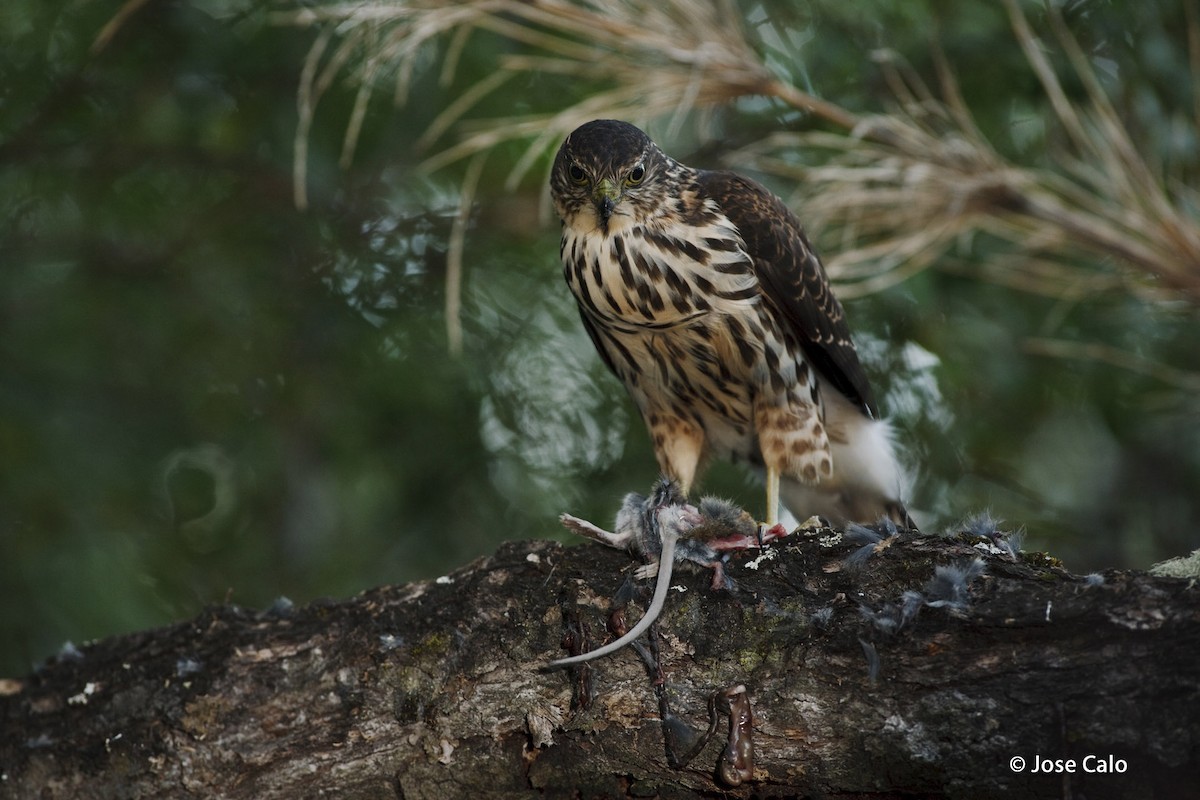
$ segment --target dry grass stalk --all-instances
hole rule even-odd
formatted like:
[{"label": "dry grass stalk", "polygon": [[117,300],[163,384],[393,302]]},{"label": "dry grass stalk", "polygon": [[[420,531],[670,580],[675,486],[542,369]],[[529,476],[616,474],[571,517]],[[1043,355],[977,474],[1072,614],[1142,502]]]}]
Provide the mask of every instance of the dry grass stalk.
[{"label": "dry grass stalk", "polygon": [[[1008,164],[979,132],[947,67],[940,68],[941,97],[936,97],[894,58],[886,56],[882,65],[898,104],[891,113],[863,119],[849,134],[817,132],[774,136],[734,156],[734,160],[796,180],[804,190],[798,202],[808,223],[836,234],[841,243],[827,264],[847,296],[870,293],[935,263],[965,269],[955,254],[982,234],[989,237],[998,253],[972,261],[979,276],[1037,294],[1075,299],[1119,288],[1149,299],[1181,299],[1200,306],[1200,223],[1190,211],[1200,198],[1179,179],[1171,185],[1151,168],[1098,82],[1090,64],[1054,10],[1049,13],[1053,33],[1088,92],[1088,105],[1081,110],[1070,102],[1015,0],[1004,0],[1017,40],[1043,87],[1073,152],[1058,154],[1059,172]],[[787,157],[794,153],[815,151],[827,154],[820,167],[802,167]]]},{"label": "dry grass stalk", "polygon": [[1192,395],[1200,391],[1200,373],[1181,369],[1143,358],[1124,350],[1100,343],[1029,337],[1023,344],[1024,351],[1032,354],[1056,358],[1105,363],[1132,372],[1153,378],[1168,386]]},{"label": "dry grass stalk", "polygon": [[[477,0],[454,6],[423,0],[405,3],[330,4],[302,9],[279,17],[285,23],[338,31],[338,43],[330,51],[314,46],[313,57],[326,64],[303,77],[300,95],[315,105],[333,77],[355,63],[353,78],[362,86],[375,87],[384,75],[393,75],[395,99],[404,101],[424,46],[441,40],[447,46],[441,69],[444,83],[455,75],[458,55],[475,31],[489,31],[524,46],[522,52],[501,56],[496,71],[463,92],[442,111],[422,137],[421,144],[431,148],[452,127],[462,136],[458,142],[429,156],[423,166],[430,171],[509,141],[531,142],[527,155],[510,174],[509,184],[519,181],[535,159],[581,123],[600,116],[620,117],[643,123],[667,117],[677,127],[689,111],[725,106],[747,95],[773,96],[842,127],[854,127],[857,116],[778,80],[750,44],[737,8],[728,1],[714,4],[697,0],[629,0],[613,3],[575,3],[560,1]],[[564,74],[610,87],[556,112],[476,121],[465,120],[472,107],[513,77],[525,74]],[[359,130],[353,123],[347,129],[345,151],[351,153]]]},{"label": "dry grass stalk", "polygon": [[[781,80],[765,65],[732,3],[709,4],[693,0],[625,0],[618,2],[479,0],[452,7],[424,0],[407,3],[328,4],[293,12],[287,21],[337,31],[336,46],[319,37],[300,91],[302,123],[332,79],[353,64],[359,85],[370,88],[389,75],[402,101],[426,44],[443,40],[442,78],[452,80],[460,54],[477,31],[487,31],[522,45],[518,52],[500,57],[497,69],[444,108],[420,141],[431,148],[453,130],[458,141],[428,157],[424,166],[432,170],[516,140],[530,144],[508,177],[513,185],[572,128],[590,119],[609,115],[640,123],[667,118],[671,130],[688,112],[723,107],[746,95],[768,96],[824,120],[827,130],[771,136],[730,158],[798,182],[796,200],[805,221],[841,242],[825,249],[831,274],[846,297],[877,291],[935,264],[1031,292],[1075,300],[1119,288],[1151,301],[1168,297],[1200,306],[1200,224],[1188,210],[1200,202],[1185,180],[1168,181],[1151,168],[1103,90],[1089,62],[1053,7],[1048,12],[1051,32],[1086,89],[1089,102],[1081,109],[1069,101],[1016,0],[1004,0],[1015,36],[1045,92],[1072,152],[1059,154],[1057,171],[1011,164],[1001,157],[977,128],[947,64],[939,61],[937,96],[895,58],[885,58],[882,66],[897,103],[889,113],[863,117],[814,97]],[[516,76],[550,73],[577,76],[608,87],[554,113],[469,120],[473,106]],[[1190,63],[1200,87],[1200,21],[1188,11]],[[823,153],[821,166],[803,167],[794,162],[796,152]],[[344,154],[352,154],[358,126],[350,124]],[[986,238],[989,254],[982,258],[972,245]],[[359,93],[364,109],[370,92]]]},{"label": "dry grass stalk", "polygon": [[[294,193],[297,206],[306,207],[306,145],[315,108],[336,77],[350,70],[360,89],[344,141],[342,163],[351,159],[371,93],[385,76],[392,76],[394,101],[405,101],[419,59],[431,43],[443,42],[442,83],[452,82],[460,54],[476,31],[487,31],[522,45],[522,51],[501,57],[497,70],[463,92],[438,115],[418,143],[432,149],[452,127],[460,133],[460,141],[427,157],[422,167],[431,171],[468,157],[475,180],[484,156],[498,145],[515,140],[531,143],[508,175],[509,187],[520,181],[537,160],[579,124],[598,117],[620,117],[644,124],[667,116],[672,130],[692,110],[719,107],[747,95],[773,95],[842,127],[854,126],[854,115],[777,80],[750,45],[736,7],[731,2],[709,3],[698,0],[629,0],[613,3],[574,3],[561,1],[477,0],[452,7],[432,0],[404,3],[329,4],[302,9],[278,17],[288,24],[318,27],[321,31],[308,56],[298,91],[299,116],[294,171]],[[465,119],[474,106],[515,76],[557,73],[611,86],[557,112],[471,122]],[[453,350],[460,346],[461,328],[457,318],[459,273],[452,268],[447,289],[448,336]],[[465,224],[452,231],[449,253],[461,255]]]}]

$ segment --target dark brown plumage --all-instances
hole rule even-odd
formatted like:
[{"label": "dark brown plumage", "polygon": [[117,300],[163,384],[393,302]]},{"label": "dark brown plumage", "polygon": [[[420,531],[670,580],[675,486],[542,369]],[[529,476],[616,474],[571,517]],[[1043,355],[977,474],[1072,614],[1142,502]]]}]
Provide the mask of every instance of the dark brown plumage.
[{"label": "dark brown plumage", "polygon": [[883,513],[902,518],[900,474],[886,423],[881,422],[841,307],[796,216],[760,184],[731,172],[694,170],[671,159],[638,128],[615,120],[598,120],[579,127],[562,144],[552,172],[550,189],[564,226],[560,251],[565,276],[578,302],[583,322],[602,358],[627,387],[648,426],[662,470],[688,490],[706,457],[730,458],[765,468],[767,483],[767,521],[774,523],[781,488],[787,504],[799,517],[820,514],[839,520],[873,520]]}]

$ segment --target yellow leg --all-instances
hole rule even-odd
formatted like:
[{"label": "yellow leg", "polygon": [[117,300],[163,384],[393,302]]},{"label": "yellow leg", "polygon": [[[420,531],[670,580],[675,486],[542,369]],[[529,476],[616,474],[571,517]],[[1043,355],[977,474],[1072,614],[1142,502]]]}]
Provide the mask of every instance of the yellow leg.
[{"label": "yellow leg", "polygon": [[677,481],[685,496],[689,492],[695,478],[698,467],[702,459],[705,440],[703,431],[695,425],[674,417],[662,417],[650,425],[650,431],[655,444],[656,457],[663,473]]},{"label": "yellow leg", "polygon": [[771,528],[778,520],[779,490],[780,474],[778,468],[767,466],[766,471],[766,526]]}]

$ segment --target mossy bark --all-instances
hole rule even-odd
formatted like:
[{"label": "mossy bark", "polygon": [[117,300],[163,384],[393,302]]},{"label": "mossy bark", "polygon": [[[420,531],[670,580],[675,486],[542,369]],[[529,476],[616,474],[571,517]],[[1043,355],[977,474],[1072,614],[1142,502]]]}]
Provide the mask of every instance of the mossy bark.
[{"label": "mossy bark", "polygon": [[[1200,785],[1200,590],[1187,580],[1118,571],[1084,581],[1042,555],[1005,556],[984,540],[902,535],[852,566],[845,559],[857,550],[826,530],[795,535],[759,553],[738,554],[728,566],[735,588],[713,593],[707,575],[681,568],[657,632],[663,687],[673,712],[697,731],[707,728],[712,693],[743,684],[754,714],[754,778],[736,787],[720,784],[717,772],[728,725],[682,770],[668,766],[654,675],[630,649],[576,671],[539,672],[539,665],[564,654],[561,643],[568,628],[587,650],[602,642],[609,605],[632,562],[623,554],[593,545],[566,548],[548,541],[512,543],[440,580],[372,590],[346,601],[261,612],[223,606],[172,627],[110,638],[62,655],[25,679],[0,682],[0,796],[52,798],[287,798],[329,796],[347,798],[804,796],[855,797],[1182,797]],[[968,606],[936,602],[929,583],[938,565],[964,564],[979,556],[987,568],[966,587]],[[1075,762],[1074,772],[1030,773],[1036,757]],[[905,590],[923,595],[903,613]]]}]

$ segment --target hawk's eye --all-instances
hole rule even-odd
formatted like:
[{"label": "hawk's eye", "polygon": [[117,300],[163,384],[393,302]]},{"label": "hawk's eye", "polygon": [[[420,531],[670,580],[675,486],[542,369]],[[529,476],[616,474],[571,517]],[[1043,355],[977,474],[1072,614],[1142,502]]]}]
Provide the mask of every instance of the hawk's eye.
[{"label": "hawk's eye", "polygon": [[583,184],[587,178],[585,171],[577,164],[572,163],[569,167],[568,172],[571,180],[577,184]]},{"label": "hawk's eye", "polygon": [[644,178],[645,174],[645,168],[640,163],[631,170],[626,179],[627,184],[632,186],[640,184]]}]

